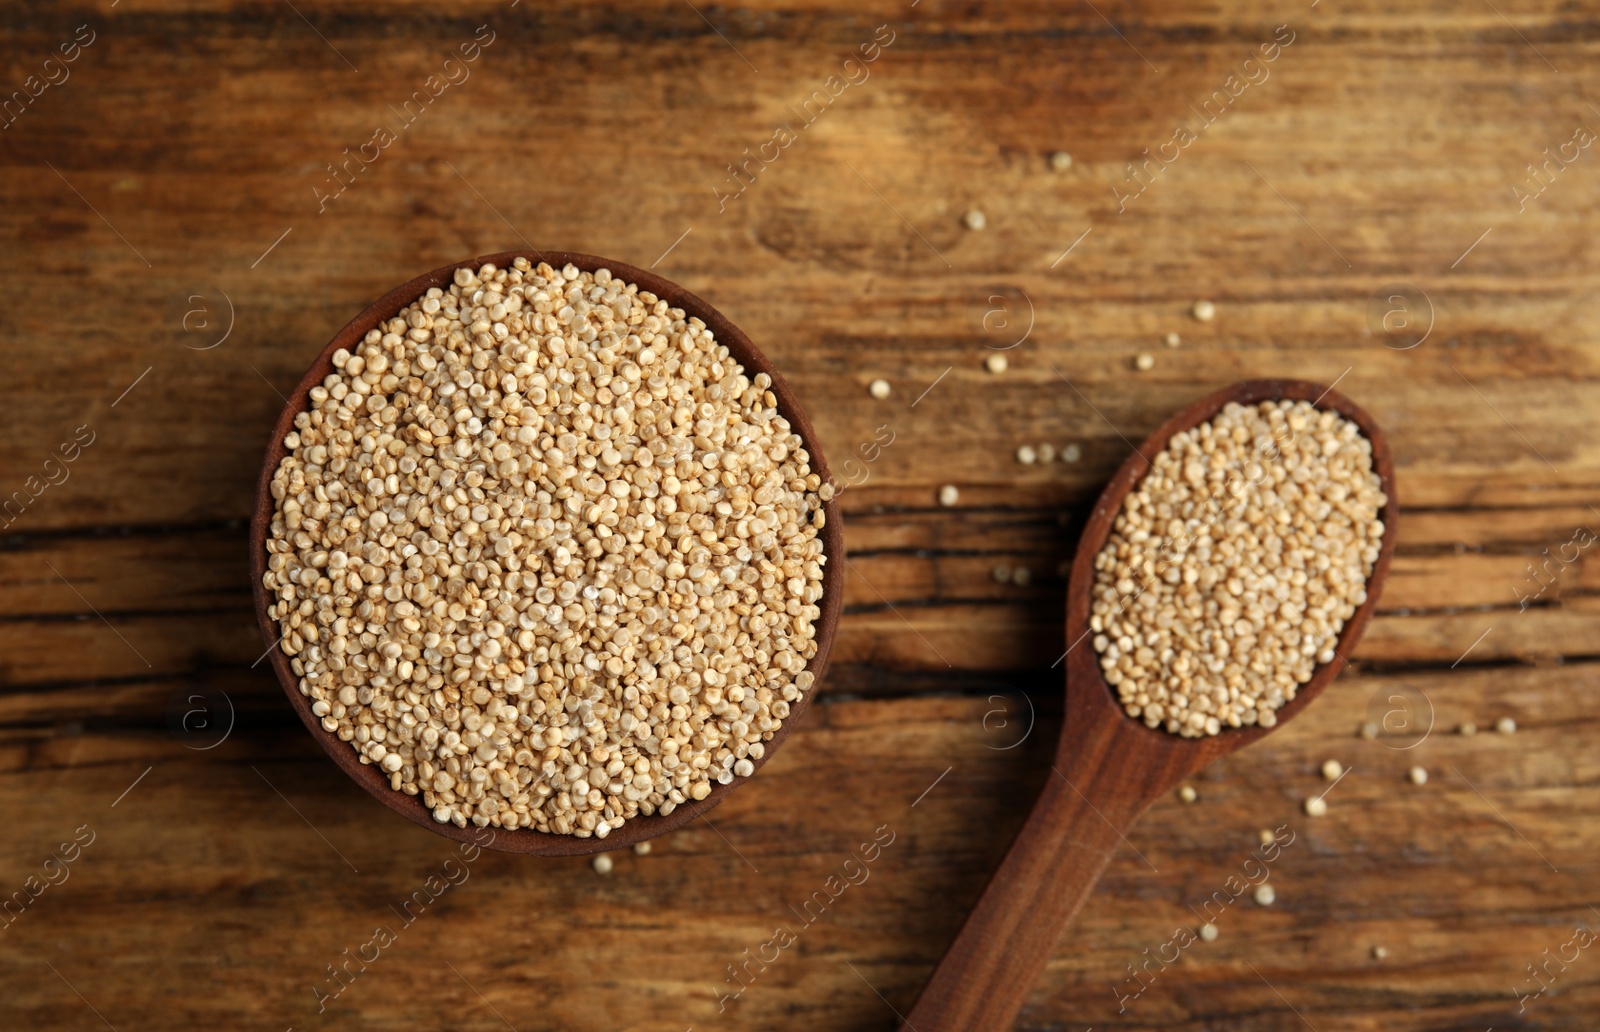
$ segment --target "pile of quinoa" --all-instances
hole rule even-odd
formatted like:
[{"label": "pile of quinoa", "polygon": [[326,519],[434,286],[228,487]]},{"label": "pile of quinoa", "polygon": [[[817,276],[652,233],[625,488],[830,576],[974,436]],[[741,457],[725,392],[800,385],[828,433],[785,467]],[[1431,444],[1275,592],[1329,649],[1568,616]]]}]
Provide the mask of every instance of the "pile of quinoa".
[{"label": "pile of quinoa", "polygon": [[1332,661],[1340,630],[1363,602],[1385,529],[1378,515],[1387,501],[1373,467],[1371,445],[1352,421],[1304,402],[1266,401],[1247,407],[1231,402],[1210,422],[1175,435],[1126,500],[1105,546],[1096,557],[1089,626],[1105,677],[1129,715],[1184,737],[1219,734],[1223,727],[1274,726],[1277,711],[1310,679],[1317,665]]},{"label": "pile of quinoa", "polygon": [[603,838],[636,815],[663,814],[751,771],[792,706],[810,687],[823,575],[823,502],[831,496],[761,373],[751,379],[701,321],[603,270],[554,269],[518,258],[510,268],[457,269],[448,291],[435,288],[333,359],[334,370],[311,394],[274,476],[266,587],[298,685],[323,727],[387,774],[392,790],[421,796],[437,821]]}]

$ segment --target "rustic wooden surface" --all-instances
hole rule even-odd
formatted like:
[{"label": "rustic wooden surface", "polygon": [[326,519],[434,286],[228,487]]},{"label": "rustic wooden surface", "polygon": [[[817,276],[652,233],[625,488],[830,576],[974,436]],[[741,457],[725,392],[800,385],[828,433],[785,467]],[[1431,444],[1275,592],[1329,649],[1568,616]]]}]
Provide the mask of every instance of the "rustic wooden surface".
[{"label": "rustic wooden surface", "polygon": [[[1175,408],[1231,381],[1264,375],[1335,381],[1390,431],[1407,515],[1383,605],[1348,673],[1297,721],[1197,777],[1200,803],[1160,802],[1133,828],[1024,1009],[1020,1029],[1591,1029],[1600,1000],[1600,954],[1574,945],[1578,926],[1600,930],[1600,668],[1594,644],[1600,580],[1586,547],[1539,597],[1528,568],[1600,521],[1600,312],[1594,305],[1599,151],[1584,148],[1528,202],[1528,165],[1599,122],[1596,6],[1550,2],[1014,3],[567,4],[100,0],[77,5],[1,4],[10,90],[87,23],[94,42],[0,133],[0,261],[13,298],[0,311],[6,374],[0,493],[25,492],[25,512],[0,518],[0,895],[45,888],[0,934],[0,1027],[36,1029],[891,1029],[916,995],[1042,784],[1060,716],[1061,577],[1085,508],[1130,446]],[[740,322],[804,397],[835,468],[886,424],[895,436],[843,498],[852,571],[833,671],[806,725],[751,785],[702,822],[598,877],[585,862],[484,855],[408,928],[391,909],[439,874],[453,847],[378,807],[322,757],[260,666],[243,553],[251,487],[283,391],[342,323],[390,286],[447,261],[530,242],[652,264]],[[1295,34],[1269,71],[1120,214],[1113,189],[1283,24]],[[483,24],[496,34],[475,63],[320,215],[313,189]],[[1274,907],[1239,900],[1217,921],[1222,935],[1133,980],[1279,824],[1297,836],[1273,867]],[[894,42],[722,213],[713,191],[883,24]],[[765,969],[750,960],[882,825],[894,843]],[[1430,298],[1433,332],[1410,350],[1368,312],[1399,281]],[[220,746],[169,729],[168,710],[198,691],[236,719]],[[314,991],[385,924],[399,931],[320,1015]],[[1328,756],[1350,767],[1320,821],[1300,813]],[[1406,707],[1420,724],[1373,742],[1354,734],[1362,720]],[[1017,465],[1018,444],[1080,445],[1078,464]],[[45,461],[82,426],[95,437],[65,469]],[[1032,325],[1001,377],[980,363]],[[65,869],[51,856],[81,828],[94,839]],[[1449,733],[1511,715],[1516,735]],[[996,564],[1031,570],[1026,587],[996,583]],[[1010,326],[984,317],[992,296],[1011,300]],[[933,504],[940,483],[961,486],[957,509]],[[1199,297],[1218,302],[1213,323],[1187,316]],[[882,375],[896,391],[880,403],[865,388]]]}]

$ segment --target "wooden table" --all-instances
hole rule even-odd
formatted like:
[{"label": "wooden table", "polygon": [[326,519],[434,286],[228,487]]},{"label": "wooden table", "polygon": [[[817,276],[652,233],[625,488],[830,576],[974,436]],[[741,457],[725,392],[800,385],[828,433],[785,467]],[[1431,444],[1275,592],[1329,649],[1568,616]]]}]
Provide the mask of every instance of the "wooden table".
[{"label": "wooden table", "polygon": [[[1405,511],[1394,575],[1356,664],[1302,719],[1198,779],[1198,803],[1162,802],[1134,829],[1033,994],[1020,1029],[1591,1029],[1600,1003],[1600,952],[1578,945],[1600,922],[1595,530],[1600,528],[1600,311],[1595,307],[1597,206],[1596,7],[1553,3],[995,3],[587,4],[97,0],[81,6],[5,5],[13,99],[2,120],[5,389],[0,552],[0,892],[23,894],[0,934],[0,1027],[24,1029],[890,1029],[913,1000],[1042,785],[1061,709],[1062,578],[1085,508],[1133,442],[1183,403],[1242,377],[1293,376],[1338,384],[1391,432]],[[597,875],[587,863],[493,855],[446,869],[454,847],[378,807],[326,762],[267,673],[247,591],[245,527],[266,432],[288,387],[337,328],[385,289],[431,267],[528,242],[652,266],[720,306],[781,365],[807,404],[834,467],[867,479],[844,496],[851,572],[833,670],[806,724],[761,776],[710,817]],[[1152,963],[1275,826],[1296,835],[1271,870],[1278,902],[1227,907],[1217,940]],[[893,843],[809,926],[798,912],[880,827]],[[1301,813],[1328,757],[1348,767],[1318,821]],[[449,869],[465,876],[404,925],[397,908]],[[1019,445],[1080,449],[1077,463],[1019,464]]]}]

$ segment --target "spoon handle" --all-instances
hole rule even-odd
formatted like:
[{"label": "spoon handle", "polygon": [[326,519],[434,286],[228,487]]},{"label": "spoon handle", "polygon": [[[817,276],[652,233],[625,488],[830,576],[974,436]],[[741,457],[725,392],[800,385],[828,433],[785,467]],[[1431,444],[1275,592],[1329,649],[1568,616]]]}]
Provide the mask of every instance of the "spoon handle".
[{"label": "spoon handle", "polygon": [[999,1032],[1010,1027],[1052,954],[1057,942],[1092,889],[1116,848],[1123,842],[1122,832],[1148,804],[1103,767],[1078,761],[1062,772],[1057,764],[1032,813],[902,1026],[901,1032]]}]

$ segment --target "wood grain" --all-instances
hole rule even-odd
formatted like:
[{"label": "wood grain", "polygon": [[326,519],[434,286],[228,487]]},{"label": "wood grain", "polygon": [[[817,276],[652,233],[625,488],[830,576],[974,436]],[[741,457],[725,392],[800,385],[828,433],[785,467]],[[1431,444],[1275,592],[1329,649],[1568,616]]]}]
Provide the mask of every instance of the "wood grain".
[{"label": "wood grain", "polygon": [[[1594,915],[1600,768],[1594,548],[1537,572],[1581,528],[1600,529],[1599,153],[1590,146],[1525,204],[1512,191],[1581,124],[1600,130],[1594,63],[1600,11],[1585,3],[1098,3],[795,0],[781,5],[595,4],[96,0],[73,7],[0,3],[11,90],[86,23],[96,39],[0,133],[0,262],[14,299],[0,308],[6,386],[0,504],[24,491],[25,508],[0,516],[0,892],[17,892],[85,822],[96,840],[0,937],[0,1027],[68,1030],[113,1027],[488,1028],[547,1029],[890,1029],[907,1010],[1049,776],[1047,745],[1060,721],[1064,564],[1095,496],[1134,443],[1188,401],[1250,376],[1336,381],[1389,431],[1406,515],[1384,600],[1348,670],[1300,720],[1198,776],[1199,804],[1160,800],[1122,844],[1022,1012],[1019,1029],[1588,1029],[1600,998],[1600,964],[1587,949],[1520,1011],[1515,992]],[[282,399],[323,342],[388,287],[449,260],[532,245],[610,255],[676,280],[726,313],[785,372],[837,470],[852,455],[867,478],[841,496],[852,568],[829,677],[806,724],[748,790],[603,879],[581,862],[484,856],[320,1016],[309,988],[450,857],[448,845],[382,811],[320,756],[258,660],[245,549],[253,481]],[[1119,1014],[1116,993],[1248,856],[1261,826],[1297,832],[1274,872],[1278,904],[1232,906],[1215,943],[1189,949]],[[1124,213],[1112,190],[1282,25],[1295,41]],[[325,212],[312,191],[483,24],[495,41]],[[895,40],[724,212],[713,190],[884,24]],[[885,823],[896,841],[723,1012],[730,976]],[[226,695],[238,722],[214,750],[168,731],[169,707],[205,690]],[[1368,311],[1397,282],[1427,295],[1433,331],[1406,351]],[[1351,768],[1319,822],[1298,810],[1329,756]],[[1357,726],[1407,706],[1434,731],[1360,739]],[[1018,445],[1079,446],[1078,463],[1017,464]],[[49,461],[81,426],[96,436],[66,467]],[[999,377],[982,360],[1032,326]],[[1513,715],[1516,735],[1451,733]],[[886,425],[895,443],[872,456],[859,450]],[[1202,296],[1219,307],[1209,324],[1187,314]]]}]

